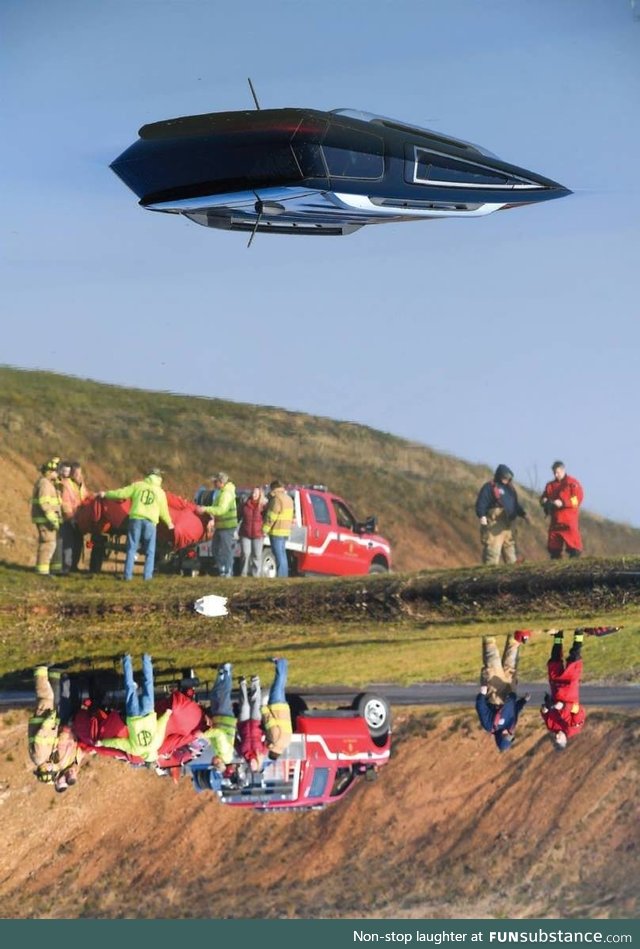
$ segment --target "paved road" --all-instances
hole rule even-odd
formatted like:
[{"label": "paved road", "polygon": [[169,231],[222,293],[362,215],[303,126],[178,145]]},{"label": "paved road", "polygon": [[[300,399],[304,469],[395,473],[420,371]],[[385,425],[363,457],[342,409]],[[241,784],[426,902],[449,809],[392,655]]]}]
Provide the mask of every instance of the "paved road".
[{"label": "paved road", "polygon": [[[474,684],[422,683],[406,687],[390,684],[379,683],[370,685],[367,691],[380,693],[388,698],[392,705],[398,706],[459,705],[473,705],[478,688]],[[608,686],[585,685],[581,686],[581,700],[588,707],[640,708],[640,684]],[[356,692],[352,687],[340,686],[325,687],[290,688],[303,696],[308,703],[315,701],[338,705],[349,703]],[[0,692],[0,708],[30,707],[34,702],[33,692]],[[517,691],[521,695],[530,691],[533,703],[542,701],[545,691],[545,683],[520,683]]]}]

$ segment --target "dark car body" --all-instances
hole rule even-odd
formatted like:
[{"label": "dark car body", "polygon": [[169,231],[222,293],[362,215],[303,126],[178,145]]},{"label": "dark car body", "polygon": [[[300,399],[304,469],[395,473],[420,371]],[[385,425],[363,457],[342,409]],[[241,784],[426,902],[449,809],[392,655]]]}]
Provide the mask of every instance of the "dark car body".
[{"label": "dark car body", "polygon": [[567,188],[547,178],[501,160],[484,149],[468,142],[368,113],[345,109],[326,112],[310,109],[288,108],[280,109],[215,113],[172,119],[142,126],[139,139],[111,164],[113,171],[135,192],[144,208],[183,215],[201,225],[226,229],[321,235],[350,233],[365,224],[413,220],[417,218],[478,217],[499,209],[540,202],[570,194]]}]

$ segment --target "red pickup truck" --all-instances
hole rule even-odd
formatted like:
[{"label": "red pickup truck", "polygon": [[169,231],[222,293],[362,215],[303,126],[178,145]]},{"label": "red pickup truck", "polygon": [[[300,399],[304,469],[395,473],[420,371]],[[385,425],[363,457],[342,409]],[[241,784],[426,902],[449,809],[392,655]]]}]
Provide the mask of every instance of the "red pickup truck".
[{"label": "red pickup truck", "polygon": [[[186,765],[196,792],[210,791],[222,802],[229,805],[262,810],[289,809],[320,809],[341,799],[360,779],[371,780],[377,777],[379,769],[388,763],[390,755],[391,715],[387,699],[372,693],[363,693],[355,697],[350,708],[330,710],[308,710],[298,695],[289,697],[294,725],[294,733],[289,747],[280,758],[266,765],[261,773],[250,773],[245,784],[238,784],[233,775],[223,778],[221,787],[212,792],[209,776],[213,768],[205,756]],[[234,764],[240,763],[241,759],[236,758]]]},{"label": "red pickup truck", "polygon": [[[376,533],[376,520],[372,517],[360,522],[346,502],[323,485],[288,485],[287,490],[294,503],[294,524],[287,546],[290,574],[296,576],[330,575],[341,576],[387,572],[391,567],[391,548],[388,540]],[[171,556],[173,568],[186,575],[196,575],[213,571],[210,540],[203,540],[178,550]],[[275,576],[275,562],[267,537],[263,551],[262,576]],[[239,514],[250,490],[238,488],[237,495]],[[197,502],[207,504],[211,501],[202,495]]]}]

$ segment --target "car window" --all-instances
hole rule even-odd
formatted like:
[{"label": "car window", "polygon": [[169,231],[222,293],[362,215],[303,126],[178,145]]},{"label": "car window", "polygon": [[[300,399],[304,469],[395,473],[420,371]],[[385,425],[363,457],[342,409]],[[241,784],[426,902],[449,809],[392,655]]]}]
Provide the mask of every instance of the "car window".
[{"label": "car window", "polygon": [[451,157],[418,148],[415,148],[415,163],[414,180],[418,183],[438,182],[443,183],[453,183],[467,185],[506,185],[509,181],[508,177],[500,172],[464,161],[458,161]]},{"label": "car window", "polygon": [[331,517],[329,508],[326,499],[322,496],[318,494],[310,493],[310,499],[316,522],[322,524],[331,524]]},{"label": "car window", "polygon": [[336,797],[342,795],[353,782],[355,778],[355,775],[351,767],[345,767],[337,769],[333,785],[329,795],[332,797]]},{"label": "car window", "polygon": [[381,137],[338,125],[331,125],[322,143],[322,148],[330,177],[338,177],[364,179],[376,179],[382,176],[384,169],[383,151],[385,146]]},{"label": "car window", "polygon": [[313,778],[310,787],[308,796],[312,798],[323,796],[328,782],[329,768],[315,768]]},{"label": "car window", "polygon": [[333,499],[332,502],[338,526],[353,531],[355,528],[355,520],[346,506],[340,501]]}]

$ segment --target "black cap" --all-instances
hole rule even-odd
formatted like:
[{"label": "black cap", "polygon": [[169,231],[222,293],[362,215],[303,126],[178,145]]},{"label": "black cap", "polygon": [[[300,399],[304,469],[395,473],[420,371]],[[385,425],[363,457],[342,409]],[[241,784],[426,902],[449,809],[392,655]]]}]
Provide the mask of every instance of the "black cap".
[{"label": "black cap", "polygon": [[563,461],[559,460],[556,460],[552,465],[552,471],[554,471],[558,468],[560,467],[564,468],[566,467]]}]

